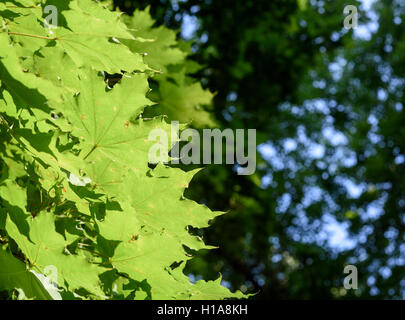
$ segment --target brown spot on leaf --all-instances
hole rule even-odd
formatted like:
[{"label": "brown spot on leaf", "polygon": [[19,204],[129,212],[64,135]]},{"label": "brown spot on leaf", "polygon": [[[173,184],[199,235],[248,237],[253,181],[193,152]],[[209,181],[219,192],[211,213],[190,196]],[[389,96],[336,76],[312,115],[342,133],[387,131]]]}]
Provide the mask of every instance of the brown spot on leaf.
[{"label": "brown spot on leaf", "polygon": [[138,240],[139,236],[134,234],[134,236],[133,234],[131,238],[128,242],[130,243],[135,241]]}]

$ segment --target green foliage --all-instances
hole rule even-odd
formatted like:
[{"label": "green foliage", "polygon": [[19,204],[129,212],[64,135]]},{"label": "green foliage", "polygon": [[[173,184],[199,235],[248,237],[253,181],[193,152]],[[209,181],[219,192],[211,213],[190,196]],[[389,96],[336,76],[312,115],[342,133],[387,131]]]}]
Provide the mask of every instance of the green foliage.
[{"label": "green foliage", "polygon": [[165,114],[172,120],[178,120],[182,122],[186,122],[193,121],[193,125],[198,127],[207,126],[212,126],[214,122],[210,114],[205,109],[211,102],[213,94],[208,91],[203,90],[200,83],[194,80],[188,74],[197,72],[201,68],[191,61],[185,60],[190,53],[190,46],[186,43],[179,43],[175,40],[176,36],[175,32],[162,26],[154,28],[154,22],[149,14],[149,7],[144,11],[136,10],[132,17],[125,16],[125,21],[135,37],[141,37],[143,41],[132,41],[125,39],[120,40],[125,44],[134,52],[145,53],[144,61],[151,67],[161,73],[153,78],[153,83],[155,88],[155,92],[149,96],[157,105],[146,110],[146,116],[155,116],[159,114]]},{"label": "green foliage", "polygon": [[[242,298],[241,292],[232,293],[220,284],[221,280],[191,283],[183,271],[186,262],[200,249],[211,249],[194,233],[196,228],[207,228],[211,220],[221,214],[185,198],[183,194],[194,174],[160,164],[152,170],[148,165],[148,150],[153,142],[148,140],[148,133],[155,128],[171,131],[162,114],[177,103],[188,116],[178,120],[187,121],[199,117],[194,108],[199,104],[209,104],[212,95],[187,76],[191,65],[186,61],[187,51],[175,41],[175,33],[164,28],[153,28],[153,21],[147,12],[137,12],[131,20],[90,0],[46,1],[58,7],[60,24],[57,29],[46,29],[43,25],[42,1],[26,1],[1,2],[0,64],[0,290],[22,289],[27,298],[50,299],[50,295],[34,274],[44,274],[49,266],[57,269],[56,285],[64,299],[209,299]],[[116,74],[119,80],[112,88],[103,80],[107,74]],[[152,119],[145,116],[144,107],[155,109]]]},{"label": "green foliage", "polygon": [[52,299],[48,293],[34,274],[29,272],[26,268],[25,264],[14,257],[9,253],[3,250],[0,250],[0,264],[2,267],[0,270],[0,291],[5,290],[10,290],[10,288],[21,288],[27,298],[34,298],[42,300],[47,300]]},{"label": "green foliage", "polygon": [[[257,299],[381,299],[404,298],[405,286],[404,276],[405,146],[405,113],[403,92],[405,88],[405,44],[404,29],[405,13],[403,0],[372,1],[373,9],[364,10],[364,1],[316,0],[257,1],[253,0],[209,1],[114,0],[114,4],[127,13],[150,6],[152,16],[160,23],[176,29],[189,21],[198,21],[196,30],[191,38],[195,42],[192,58],[206,66],[198,73],[206,87],[215,92],[214,105],[215,120],[226,128],[257,128],[258,143],[263,143],[264,157],[258,155],[256,175],[244,177],[237,176],[230,166],[212,166],[194,178],[187,196],[218,210],[231,210],[230,214],[221,216],[212,227],[202,233],[207,243],[221,243],[220,249],[200,252],[187,266],[190,273],[212,280],[220,269],[230,288],[258,292]],[[345,264],[355,264],[358,268],[359,290],[342,290]],[[342,227],[353,245],[330,244],[331,234],[324,233],[331,220]],[[349,4],[359,8],[359,29],[347,31],[343,26],[344,8]],[[323,155],[314,157],[312,150],[314,146],[325,149]],[[356,196],[350,191],[357,185]]]}]

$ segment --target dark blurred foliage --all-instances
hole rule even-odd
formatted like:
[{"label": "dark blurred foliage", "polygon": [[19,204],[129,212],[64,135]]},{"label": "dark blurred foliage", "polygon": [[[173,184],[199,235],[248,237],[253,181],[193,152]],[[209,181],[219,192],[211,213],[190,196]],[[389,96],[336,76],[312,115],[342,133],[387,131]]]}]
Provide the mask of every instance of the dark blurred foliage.
[{"label": "dark blurred foliage", "polygon": [[[199,252],[187,270],[198,278],[215,279],[220,271],[230,288],[259,293],[257,299],[302,299],[403,298],[405,291],[405,215],[405,112],[402,105],[405,80],[405,6],[402,1],[377,0],[371,12],[360,12],[360,24],[364,26],[374,19],[375,32],[360,38],[343,28],[343,9],[347,4],[360,5],[355,1],[328,0],[320,1],[195,0],[181,1],[115,1],[122,11],[130,13],[136,8],[143,9],[150,4],[152,16],[160,23],[178,30],[186,20],[197,19],[199,27],[193,35],[193,58],[205,66],[197,76],[207,88],[217,93],[214,100],[215,117],[224,128],[257,128],[260,154],[256,175],[239,177],[231,166],[210,166],[194,179],[188,191],[188,196],[216,210],[229,211],[202,234],[209,244],[220,245],[218,250]],[[359,290],[343,290],[344,267],[348,264],[357,265],[359,277]],[[328,229],[338,226],[347,230],[347,235],[333,244]]]}]

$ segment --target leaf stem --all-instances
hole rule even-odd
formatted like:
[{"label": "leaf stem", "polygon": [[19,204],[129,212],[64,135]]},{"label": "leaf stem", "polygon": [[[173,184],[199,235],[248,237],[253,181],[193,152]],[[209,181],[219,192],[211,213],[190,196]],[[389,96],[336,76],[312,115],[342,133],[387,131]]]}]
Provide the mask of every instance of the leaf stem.
[{"label": "leaf stem", "polygon": [[26,9],[41,9],[41,7],[35,6],[25,6],[27,7],[23,6],[11,5],[6,5],[6,8],[11,8]]},{"label": "leaf stem", "polygon": [[90,155],[97,147],[97,144],[95,144],[89,152],[83,159],[84,160],[86,160]]},{"label": "leaf stem", "polygon": [[16,35],[32,37],[41,39],[50,40],[58,40],[58,38],[57,37],[51,38],[43,36],[39,36],[39,35],[23,33],[13,32],[8,32],[9,35]]}]

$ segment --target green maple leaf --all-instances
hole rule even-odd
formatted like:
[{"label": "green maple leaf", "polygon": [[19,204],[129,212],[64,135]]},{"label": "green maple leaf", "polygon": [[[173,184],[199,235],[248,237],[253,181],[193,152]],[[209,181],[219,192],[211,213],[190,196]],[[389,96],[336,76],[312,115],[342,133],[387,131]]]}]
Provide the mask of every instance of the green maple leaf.
[{"label": "green maple leaf", "polygon": [[11,254],[5,251],[0,248],[0,290],[10,290],[18,288],[23,290],[26,297],[29,298],[39,300],[52,300],[52,298],[35,275],[27,270],[25,264],[11,255]]},{"label": "green maple leaf", "polygon": [[129,41],[124,39],[120,40],[133,52],[138,53],[145,53],[144,60],[150,67],[166,74],[168,65],[182,63],[187,54],[177,47],[176,34],[175,32],[164,27],[154,27],[154,22],[149,12],[149,7],[144,11],[136,10],[132,17],[124,16],[124,21],[135,37],[143,39],[143,41]]},{"label": "green maple leaf", "polygon": [[136,171],[147,168],[148,151],[151,143],[148,139],[148,134],[155,126],[167,126],[161,118],[150,121],[139,120],[133,121],[142,111],[145,106],[152,104],[145,96],[149,89],[146,75],[138,73],[125,78],[111,90],[107,89],[106,84],[93,71],[81,73],[81,86],[79,94],[71,98],[64,111],[65,115],[73,124],[73,129],[72,133],[80,139],[81,157],[87,164],[85,169],[94,183],[102,187],[106,187],[110,184],[115,184],[121,181],[123,176],[129,168]]},{"label": "green maple leaf", "polygon": [[83,288],[94,294],[102,294],[99,285],[99,280],[98,276],[103,270],[95,265],[88,262],[84,256],[78,256],[66,254],[67,241],[60,234],[55,231],[54,218],[52,213],[48,212],[42,212],[35,218],[27,220],[29,227],[29,238],[23,236],[18,230],[16,224],[7,217],[6,220],[6,230],[11,238],[13,238],[28,259],[32,268],[42,273],[49,267],[53,267],[57,269],[58,285],[67,289],[72,290]]},{"label": "green maple leaf", "polygon": [[66,252],[67,241],[60,234],[55,231],[54,217],[51,212],[46,212],[40,213],[35,219],[25,212],[25,208],[27,204],[27,198],[26,191],[14,182],[7,180],[0,187],[0,199],[4,208],[0,213],[0,220],[5,221],[4,226],[0,226],[6,230],[8,234],[18,245],[29,261],[31,268],[41,273],[45,271],[47,267],[55,267],[58,273],[58,284],[62,287],[68,288],[72,290],[84,288],[90,292],[97,294],[101,294],[98,276],[104,270],[88,262],[84,256],[67,255]]},{"label": "green maple leaf", "polygon": [[69,94],[74,94],[78,92],[80,87],[80,79],[77,74],[77,68],[71,57],[63,50],[57,50],[53,47],[42,47],[33,57],[33,63],[31,70],[33,73],[38,75],[42,78],[52,81],[54,85],[58,86],[69,92]]},{"label": "green maple leaf", "polygon": [[[33,9],[23,9],[16,10],[20,15],[7,23],[7,31],[26,51],[33,53],[42,48],[48,46],[54,47],[54,50],[60,50],[67,54],[78,67],[91,66],[99,70],[104,70],[110,73],[115,73],[124,70],[131,72],[135,70],[143,71],[149,68],[143,62],[141,55],[132,52],[118,41],[111,40],[118,38],[135,39],[127,30],[124,24],[120,22],[117,15],[106,10],[89,0],[69,1],[69,9],[62,10],[61,14],[63,17],[62,24],[56,28],[45,28],[40,7]],[[94,14],[87,13],[94,12]]]},{"label": "green maple leaf", "polygon": [[27,197],[26,190],[11,180],[4,180],[0,185],[0,199],[2,207],[4,208],[0,214],[2,221],[5,221],[6,214],[8,213],[9,218],[13,221],[18,229],[18,232],[23,235],[28,236],[29,232],[29,225],[27,220],[30,215],[25,212],[25,207],[27,203]]},{"label": "green maple leaf", "polygon": [[214,123],[210,115],[202,107],[210,104],[213,96],[208,90],[203,90],[200,84],[192,80],[186,74],[194,72],[199,68],[198,64],[192,62],[186,59],[191,49],[183,44],[176,41],[176,33],[164,27],[154,27],[154,22],[149,13],[148,8],[144,11],[135,10],[133,17],[124,16],[124,21],[135,37],[142,37],[145,41],[135,41],[121,40],[132,52],[139,53],[146,53],[144,60],[150,67],[163,73],[153,79],[159,82],[158,92],[152,92],[151,98],[159,104],[151,110],[148,110],[148,115],[155,116],[155,115],[164,114],[168,116],[170,120],[175,120],[184,123],[193,122],[195,126],[213,125]]},{"label": "green maple leaf", "polygon": [[[10,241],[10,252],[23,254],[29,269],[43,274],[49,266],[54,267],[58,273],[57,284],[69,294],[79,293],[85,298],[104,298],[110,297],[166,299],[218,299],[244,297],[240,292],[233,293],[220,285],[221,280],[191,284],[184,272],[185,262],[193,257],[190,252],[211,248],[189,232],[190,227],[205,228],[219,213],[184,198],[183,194],[195,172],[188,172],[159,165],[152,170],[148,166],[150,148],[154,142],[149,140],[150,131],[161,128],[170,138],[167,153],[178,138],[162,114],[169,114],[169,119],[182,121],[199,120],[197,124],[204,125],[211,123],[208,114],[197,106],[209,104],[213,95],[187,75],[198,67],[186,60],[190,47],[175,40],[175,33],[162,27],[155,28],[148,12],[136,12],[135,17],[122,19],[121,14],[112,12],[91,0],[46,1],[58,7],[60,25],[56,28],[44,28],[41,1],[21,0],[0,4],[2,28],[0,32],[0,147],[0,229]],[[111,73],[120,72],[123,77],[111,90],[105,83],[100,71]],[[12,281],[7,280],[7,289],[21,286],[20,281],[31,281],[25,272],[13,275]],[[150,93],[151,69],[158,69],[164,73],[151,79],[157,89]],[[0,256],[0,262],[16,263],[12,255]],[[145,107],[152,111],[154,118],[149,119]],[[6,277],[0,273],[0,286]],[[150,98],[159,105],[153,107]],[[77,228],[78,223],[86,228]]]},{"label": "green maple leaf", "polygon": [[209,226],[209,221],[222,214],[221,212],[213,212],[205,206],[184,198],[183,193],[196,171],[186,172],[179,169],[169,168],[159,164],[155,169],[144,176],[135,177],[130,175],[126,177],[124,184],[129,187],[121,192],[121,197],[126,197],[126,199],[136,211],[137,217],[142,224],[150,226],[150,229],[157,233],[164,232],[170,237],[177,240],[180,248],[182,244],[192,249],[196,250],[207,248],[202,240],[197,237],[189,235],[188,226],[199,228],[204,228]]},{"label": "green maple leaf", "polygon": [[32,74],[23,72],[23,69],[19,62],[18,56],[15,48],[11,46],[9,37],[4,33],[0,33],[0,92],[6,90],[7,90],[12,97],[15,108],[7,113],[12,116],[17,116],[17,110],[25,108],[38,108],[44,110],[50,111],[49,103],[54,106],[59,102],[61,102],[60,90],[56,87],[53,88],[52,84],[48,81],[39,78]]},{"label": "green maple leaf", "polygon": [[[194,248],[199,248],[205,247],[202,241],[188,234],[186,228],[188,223],[204,227],[215,214],[206,212],[202,215],[203,210],[199,210],[198,205],[194,204],[193,212],[182,207],[181,200],[174,195],[181,195],[177,190],[169,197],[165,192],[172,181],[168,176],[169,172],[162,168],[157,170],[161,175],[157,178],[158,172],[152,177],[137,181],[140,187],[132,190],[139,204],[131,206],[124,201],[119,202],[123,205],[120,211],[109,211],[103,221],[98,223],[101,235],[106,239],[119,241],[118,246],[110,249],[113,255],[108,262],[120,272],[127,275],[132,279],[140,283],[145,281],[151,288],[149,294],[152,299],[222,299],[226,297],[241,297],[242,293],[232,293],[227,289],[220,286],[220,282],[208,282],[202,281],[195,285],[191,284],[188,278],[183,272],[183,267],[173,268],[173,264],[190,259],[182,245],[189,245]],[[155,191],[150,188],[158,178],[163,180],[169,178],[164,188],[157,182]],[[142,211],[145,206],[148,211]],[[180,178],[178,182],[184,183]],[[173,178],[176,178],[173,170]],[[185,186],[181,186],[182,191]],[[140,189],[145,189],[144,193]],[[168,198],[172,202],[167,202]]]},{"label": "green maple leaf", "polygon": [[73,134],[84,141],[82,145],[85,151],[89,152],[93,149],[102,148],[119,143],[131,138],[131,133],[125,134],[125,130],[130,131],[131,124],[130,119],[136,117],[142,112],[143,108],[152,103],[145,96],[149,89],[146,75],[140,73],[134,74],[122,80],[120,84],[116,86],[112,90],[108,90],[102,78],[96,75],[95,71],[80,72],[81,88],[77,95],[70,99],[70,104],[66,105],[65,113],[70,121],[74,124]]},{"label": "green maple leaf", "polygon": [[[159,96],[157,100],[158,104],[152,113],[160,114],[162,113],[167,115],[172,120],[177,120],[183,123],[189,122],[191,121],[196,127],[207,125],[211,126],[214,124],[210,114],[203,109],[203,106],[208,105],[212,102],[213,94],[209,91],[203,89],[200,83],[194,83],[185,75],[184,70],[179,72],[170,74],[170,78],[164,75],[157,76],[157,80],[159,81]],[[176,81],[168,81],[171,79]]]}]

